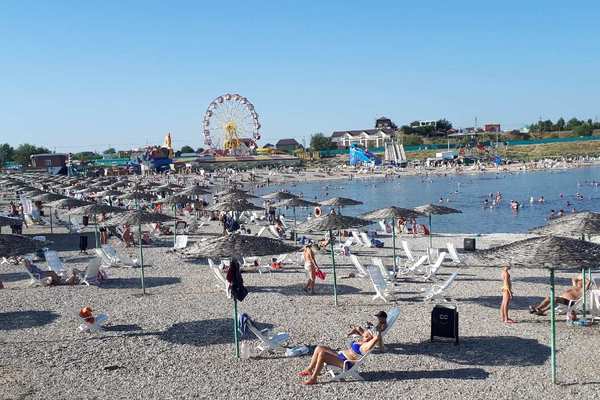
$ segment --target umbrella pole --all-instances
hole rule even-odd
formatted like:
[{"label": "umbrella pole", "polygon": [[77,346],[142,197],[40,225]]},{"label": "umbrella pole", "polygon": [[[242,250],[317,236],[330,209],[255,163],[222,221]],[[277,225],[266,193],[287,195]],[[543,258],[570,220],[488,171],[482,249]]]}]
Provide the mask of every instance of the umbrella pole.
[{"label": "umbrella pole", "polygon": [[238,334],[239,336],[238,318],[237,301],[235,297],[233,298],[234,308],[234,317],[233,315],[234,323],[234,338],[236,350],[236,356],[239,360],[240,356],[240,346],[239,339]]},{"label": "umbrella pole", "polygon": [[393,248],[393,260],[394,274],[396,274],[397,270],[396,251],[396,242],[395,219],[392,219],[392,228]]},{"label": "umbrella pole", "polygon": [[144,267],[143,254],[142,239],[142,235],[141,224],[142,223],[138,224],[139,244],[140,259],[141,275],[142,294],[145,295],[146,293],[145,289],[144,274]]},{"label": "umbrella pole", "polygon": [[[174,234],[173,238],[174,238],[173,246],[175,247],[177,232],[177,223],[175,220],[174,229]],[[174,204],[173,207],[173,213],[175,219],[176,217],[176,204]]]},{"label": "umbrella pole", "polygon": [[94,229],[95,237],[95,247],[98,248],[99,246],[98,233],[98,229],[97,216],[98,215],[94,214],[94,221],[95,231]]},{"label": "umbrella pole", "polygon": [[329,230],[330,242],[331,254],[333,269],[333,279],[334,281],[333,285],[334,297],[334,302],[336,306],[338,305],[337,294],[337,287],[336,270],[335,257],[334,252],[333,239],[334,239],[333,235],[332,230]]},{"label": "umbrella pole", "polygon": [[430,256],[432,247],[432,234],[433,236],[432,229],[432,221],[431,212],[429,215],[429,248],[428,255],[429,261],[431,264],[431,260]]},{"label": "umbrella pole", "polygon": [[53,232],[53,220],[52,211],[52,207],[50,207],[50,227],[51,235]]},{"label": "umbrella pole", "polygon": [[586,318],[586,306],[587,308],[586,299],[586,271],[585,267],[583,268],[582,269],[582,274],[583,294],[583,305],[582,309],[583,319],[584,321]]},{"label": "umbrella pole", "polygon": [[556,370],[557,366],[556,359],[556,331],[555,308],[555,276],[554,269],[550,269],[550,306],[551,314],[550,312],[551,324],[551,373],[552,383],[556,385]]}]

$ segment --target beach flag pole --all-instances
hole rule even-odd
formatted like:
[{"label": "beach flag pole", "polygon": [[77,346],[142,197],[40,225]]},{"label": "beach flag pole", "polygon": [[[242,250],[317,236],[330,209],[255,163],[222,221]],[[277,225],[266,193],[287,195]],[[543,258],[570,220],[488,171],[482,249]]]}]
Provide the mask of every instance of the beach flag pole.
[{"label": "beach flag pole", "polygon": [[555,308],[555,274],[554,269],[550,268],[550,306],[551,314],[550,312],[551,324],[551,373],[552,383],[556,384],[557,367],[556,356],[556,331]]},{"label": "beach flag pole", "polygon": [[335,260],[333,241],[333,234],[331,229],[329,230],[331,254],[333,269],[333,284],[334,300],[335,306],[338,306],[337,291],[336,267]]}]

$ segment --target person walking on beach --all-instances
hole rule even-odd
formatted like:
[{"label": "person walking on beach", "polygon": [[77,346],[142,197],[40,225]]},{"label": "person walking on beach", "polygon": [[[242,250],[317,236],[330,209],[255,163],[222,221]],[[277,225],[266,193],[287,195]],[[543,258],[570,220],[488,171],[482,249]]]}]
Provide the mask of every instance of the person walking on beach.
[{"label": "person walking on beach", "polygon": [[509,310],[509,306],[513,296],[512,289],[512,285],[510,273],[510,266],[505,266],[502,270],[502,278],[503,282],[502,291],[502,302],[500,308],[500,314],[503,322],[509,324],[515,323],[517,322],[509,318],[508,314]]},{"label": "person walking on beach", "polygon": [[303,253],[304,267],[307,273],[308,277],[308,281],[303,289],[306,293],[310,294],[314,294],[314,290],[316,275],[318,268],[315,257],[314,252],[310,244],[304,247]]}]

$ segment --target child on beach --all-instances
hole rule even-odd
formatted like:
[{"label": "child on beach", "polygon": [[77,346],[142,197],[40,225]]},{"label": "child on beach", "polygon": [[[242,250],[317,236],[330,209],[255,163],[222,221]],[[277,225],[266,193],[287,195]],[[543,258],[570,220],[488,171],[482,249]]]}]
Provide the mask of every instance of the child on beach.
[{"label": "child on beach", "polygon": [[512,284],[510,274],[510,266],[505,266],[502,271],[503,286],[502,289],[502,302],[500,308],[500,314],[503,322],[509,324],[516,323],[516,321],[510,319],[508,315],[509,307],[511,300],[513,296],[512,289]]}]

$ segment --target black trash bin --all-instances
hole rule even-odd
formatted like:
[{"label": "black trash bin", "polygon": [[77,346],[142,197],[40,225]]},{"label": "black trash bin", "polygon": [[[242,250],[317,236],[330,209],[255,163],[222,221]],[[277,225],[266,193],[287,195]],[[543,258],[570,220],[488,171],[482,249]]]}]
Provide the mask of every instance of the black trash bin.
[{"label": "black trash bin", "polygon": [[88,246],[88,239],[87,235],[81,235],[80,238],[79,244],[80,252],[86,253]]},{"label": "black trash bin", "polygon": [[82,218],[82,222],[83,226],[88,226],[89,222],[89,216],[83,216]]},{"label": "black trash bin", "polygon": [[468,251],[472,252],[476,250],[476,239],[474,238],[464,238],[463,245],[463,247],[464,251]]},{"label": "black trash bin", "polygon": [[459,333],[458,329],[459,325],[459,315],[455,306],[436,305],[432,310],[431,321],[431,341],[433,342],[436,337],[454,339],[456,346],[459,342]]}]

